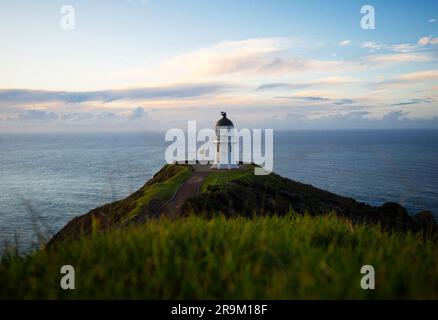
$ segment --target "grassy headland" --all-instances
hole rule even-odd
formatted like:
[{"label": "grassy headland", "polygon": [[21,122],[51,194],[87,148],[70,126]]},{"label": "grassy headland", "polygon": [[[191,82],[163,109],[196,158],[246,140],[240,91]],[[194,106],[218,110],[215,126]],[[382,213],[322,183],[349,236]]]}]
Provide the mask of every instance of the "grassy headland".
[{"label": "grassy headland", "polygon": [[[46,249],[20,255],[13,248],[1,254],[0,269],[0,298],[7,299],[102,299],[178,299],[307,299],[418,298],[438,299],[438,257],[437,226],[431,214],[425,211],[412,218],[401,205],[391,203],[374,207],[273,174],[266,176],[254,176],[251,165],[235,171],[217,171],[186,165],[166,165],[139,190],[126,198],[103,206],[73,220],[52,239]],[[60,270],[63,265],[73,265],[76,272],[76,289],[71,291],[60,290]],[[365,291],[360,288],[361,268],[364,264],[374,266],[376,273],[376,290]],[[172,199],[185,199],[180,214],[172,219],[164,214],[162,209]],[[189,182],[198,181],[188,198],[177,198],[179,194],[187,194]]]}]

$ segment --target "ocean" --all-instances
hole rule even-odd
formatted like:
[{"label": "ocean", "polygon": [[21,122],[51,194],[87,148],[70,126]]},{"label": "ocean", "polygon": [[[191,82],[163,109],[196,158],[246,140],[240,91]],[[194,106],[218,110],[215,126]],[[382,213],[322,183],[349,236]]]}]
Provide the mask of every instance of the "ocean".
[{"label": "ocean", "polygon": [[[164,141],[164,133],[44,134],[0,134],[0,243],[13,242],[18,236],[18,243],[24,248],[29,248],[36,240],[36,232],[39,224],[43,232],[54,233],[64,226],[71,219],[103,204],[123,198],[138,189],[164,165],[164,152],[167,146]],[[438,218],[438,130],[372,131],[358,131],[275,131],[274,136],[274,171],[280,175],[373,205],[380,205],[386,202],[397,202],[406,207],[411,214],[428,209]]]}]

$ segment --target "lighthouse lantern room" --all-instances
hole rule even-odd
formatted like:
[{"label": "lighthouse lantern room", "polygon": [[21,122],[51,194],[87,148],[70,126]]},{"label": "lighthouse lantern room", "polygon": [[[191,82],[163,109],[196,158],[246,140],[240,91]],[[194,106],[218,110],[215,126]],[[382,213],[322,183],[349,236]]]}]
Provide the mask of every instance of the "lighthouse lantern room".
[{"label": "lighthouse lantern room", "polygon": [[212,168],[221,169],[235,169],[239,168],[239,167],[235,158],[236,143],[237,143],[235,135],[233,122],[227,118],[227,114],[225,112],[221,112],[222,117],[216,124],[216,137],[215,141],[216,147],[216,156]]}]

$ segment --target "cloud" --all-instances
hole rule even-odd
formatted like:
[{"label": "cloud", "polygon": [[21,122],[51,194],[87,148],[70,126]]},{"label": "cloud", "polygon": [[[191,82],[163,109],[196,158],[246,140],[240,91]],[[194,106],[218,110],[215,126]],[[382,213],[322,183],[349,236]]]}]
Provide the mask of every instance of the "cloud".
[{"label": "cloud", "polygon": [[275,65],[275,60],[268,61],[272,54],[280,52],[289,47],[291,40],[284,38],[257,38],[235,41],[227,41],[221,42],[213,46],[190,52],[170,59],[166,64],[168,67],[177,69],[182,68],[188,70],[190,73],[198,75],[208,75],[227,74],[242,71],[248,71],[263,67],[270,63]]},{"label": "cloud", "polygon": [[417,45],[408,43],[403,43],[401,44],[396,44],[389,46],[389,49],[395,52],[405,53],[414,52],[419,50],[419,48]]},{"label": "cloud", "polygon": [[80,92],[54,91],[37,90],[11,89],[0,90],[0,101],[6,102],[25,103],[59,102],[72,103],[82,103],[91,101],[112,102],[118,100],[136,100],[159,99],[167,99],[172,98],[177,99],[190,98],[210,95],[231,89],[231,86],[227,86],[222,84],[189,84],[187,85],[178,85],[155,88],[147,88],[116,90],[88,91]]},{"label": "cloud", "polygon": [[406,117],[409,113],[398,110],[400,111],[393,111],[383,116],[382,121],[387,122],[393,122],[398,121],[404,117]]},{"label": "cloud", "polygon": [[348,76],[339,76],[337,77],[332,77],[324,78],[313,81],[308,84],[311,86],[324,86],[331,85],[335,86],[344,85],[354,84],[358,82],[357,80],[352,77]]},{"label": "cloud", "polygon": [[396,80],[401,81],[415,81],[434,80],[438,80],[438,69],[434,70],[419,71],[410,73],[403,74],[397,77]]},{"label": "cloud", "polygon": [[431,36],[425,36],[427,37],[423,37],[418,40],[418,45],[421,46],[434,45],[438,44],[438,39],[436,36],[435,38]]},{"label": "cloud", "polygon": [[399,89],[403,87],[410,86],[415,86],[420,84],[425,83],[429,84],[434,81],[438,81],[438,70],[428,70],[424,71],[420,71],[402,74],[389,80],[383,81],[376,83],[372,84],[374,87],[382,89],[388,89],[390,88],[395,89]]},{"label": "cloud", "polygon": [[364,120],[370,113],[367,111],[352,111],[354,112],[350,112],[336,115],[332,115],[325,117],[322,119],[326,120],[330,119],[331,121],[335,120],[336,121],[351,121]]},{"label": "cloud", "polygon": [[309,45],[290,38],[257,38],[237,41],[228,41],[222,42],[216,45],[181,55],[167,61],[163,67],[173,71],[178,70],[177,74],[183,74],[192,77],[205,77],[239,75],[265,76],[272,75],[289,75],[293,73],[308,71],[313,71],[318,72],[330,70],[335,71],[345,62],[332,60],[312,59],[297,56],[297,52]]},{"label": "cloud", "polygon": [[254,90],[257,91],[266,91],[282,89],[298,89],[306,87],[306,84],[298,84],[280,83],[267,83],[259,86]]},{"label": "cloud", "polygon": [[60,120],[63,122],[74,122],[72,123],[79,122],[83,122],[91,119],[95,117],[94,116],[92,113],[88,113],[82,112],[84,113],[67,113],[60,116]]},{"label": "cloud", "polygon": [[290,96],[288,97],[277,97],[277,99],[288,99],[295,100],[312,101],[326,101],[330,100],[330,99],[322,97],[312,96]]},{"label": "cloud", "polygon": [[25,112],[21,113],[14,117],[10,117],[6,120],[20,123],[22,122],[36,123],[37,124],[42,122],[53,123],[68,123],[66,122],[75,123],[96,122],[96,121],[100,123],[110,121],[118,121],[124,118],[112,112],[107,111],[94,113],[87,112],[77,113],[70,113],[60,114],[55,112],[51,112],[40,110],[31,109],[29,110],[25,110]]},{"label": "cloud", "polygon": [[[309,44],[288,38],[256,38],[244,40],[221,42],[213,46],[194,51],[172,58],[164,64],[164,70],[169,70],[185,77],[196,78],[232,76],[241,77],[249,76],[253,77],[258,76],[266,77],[273,76],[277,77],[295,75],[299,73],[348,72],[359,70],[375,65],[380,67],[399,63],[432,61],[434,56],[416,51],[425,50],[416,44],[404,43],[391,45],[369,41],[360,43],[359,46],[373,52],[385,50],[393,54],[374,55],[369,58],[365,56],[350,60],[309,58],[309,55],[300,54],[303,48],[308,49]],[[345,46],[354,44],[351,40],[343,40],[338,45]]]},{"label": "cloud", "polygon": [[393,106],[402,106],[406,105],[423,104],[428,104],[433,102],[434,101],[430,98],[426,99],[411,99],[408,101],[401,102],[393,104],[391,105]]},{"label": "cloud", "polygon": [[301,129],[312,129],[316,128],[321,129],[387,129],[404,128],[408,129],[431,128],[438,128],[438,117],[431,118],[427,119],[423,118],[409,118],[409,113],[398,110],[392,110],[378,118],[373,117],[369,111],[360,110],[356,111],[339,113],[326,115],[315,118],[306,116],[301,113],[293,112],[289,112],[285,114],[275,114],[270,118],[275,127]]},{"label": "cloud", "polygon": [[56,113],[52,112],[49,112],[41,110],[26,110],[25,112],[20,114],[15,118],[10,118],[7,120],[23,121],[28,122],[26,121],[47,122],[51,122],[55,121],[59,119],[59,117]]},{"label": "cloud", "polygon": [[0,122],[3,129],[12,128],[18,129],[21,131],[25,130],[45,131],[53,129],[64,131],[68,131],[75,128],[77,129],[98,130],[104,128],[111,128],[115,130],[120,130],[143,129],[144,124],[141,120],[146,118],[147,114],[141,106],[132,110],[131,114],[117,113],[111,111],[89,112],[68,112],[64,113],[58,112],[49,112],[42,110],[37,110],[31,109],[5,119],[0,119]]},{"label": "cloud", "polygon": [[369,49],[369,52],[373,52],[381,50],[389,51],[397,53],[408,53],[415,52],[424,51],[424,47],[430,44],[437,44],[438,38],[434,38],[431,36],[423,37],[418,40],[417,43],[409,43],[389,44],[373,42],[370,41],[366,42],[362,42],[360,45],[361,48]]},{"label": "cloud", "polygon": [[259,86],[254,90],[259,91],[282,90],[286,89],[288,90],[301,89],[310,87],[327,86],[333,86],[348,85],[357,83],[357,80],[351,77],[329,77],[315,80],[310,82],[300,83],[269,83],[263,84]]},{"label": "cloud", "polygon": [[387,46],[383,44],[379,44],[375,42],[371,42],[369,41],[367,42],[362,42],[360,46],[362,48],[368,49],[373,52],[374,51],[383,49]]},{"label": "cloud", "polygon": [[431,37],[423,37],[418,40],[418,45],[425,46],[429,44],[431,39]]},{"label": "cloud", "polygon": [[[187,98],[202,97],[226,93],[238,88],[235,83],[242,83],[244,87],[248,79],[252,80],[259,76],[265,79],[277,79],[259,86],[255,91],[280,90],[294,89],[315,86],[334,86],[353,83],[352,79],[340,76],[330,77],[305,83],[289,83],[284,81],[300,73],[313,74],[340,75],[357,71],[367,70],[372,67],[385,67],[400,63],[433,61],[434,56],[426,53],[412,53],[413,47],[409,44],[394,45],[393,50],[400,52],[393,54],[382,54],[362,57],[352,60],[303,58],[299,51],[309,44],[288,38],[256,38],[237,41],[224,41],[213,46],[190,52],[170,59],[158,68],[160,74],[175,74],[181,76],[181,81],[191,80],[185,84],[117,90],[83,91],[79,92],[15,89],[0,90],[0,103],[14,105],[38,104],[52,102],[76,103],[97,102],[109,103],[120,100],[181,100]],[[361,43],[362,47],[375,50],[386,46],[371,42]],[[223,84],[230,81],[234,80],[233,84]],[[345,44],[352,40],[344,40]]]},{"label": "cloud", "polygon": [[96,115],[96,117],[97,119],[110,120],[116,119],[118,117],[115,113],[111,112],[101,112]]},{"label": "cloud", "polygon": [[342,41],[338,44],[341,46],[347,46],[352,45],[352,40],[345,40],[343,41]]},{"label": "cloud", "polygon": [[140,107],[137,107],[132,111],[130,116],[129,119],[132,120],[136,120],[141,119],[147,116],[146,112],[145,112],[144,108]]},{"label": "cloud", "polygon": [[430,23],[435,23],[437,20],[434,18],[432,18],[427,21]]},{"label": "cloud", "polygon": [[[118,122],[140,127],[141,119],[161,119],[165,122],[177,121],[190,115],[206,115],[215,107],[232,107],[250,110],[245,116],[245,122],[257,117],[257,105],[286,108],[301,108],[318,115],[357,110],[381,110],[390,106],[400,106],[419,103],[421,99],[409,99],[413,97],[424,98],[429,97],[436,98],[431,92],[438,74],[436,70],[430,70],[434,65],[426,62],[437,62],[437,56],[430,45],[422,47],[416,43],[385,44],[373,42],[362,43],[358,41],[344,40],[338,44],[360,46],[371,51],[382,51],[371,53],[361,49],[361,55],[346,59],[328,57],[326,48],[320,48],[314,41],[310,49],[303,43],[289,38],[258,38],[236,41],[226,41],[175,57],[156,67],[150,74],[157,73],[158,80],[152,77],[130,83],[166,83],[169,79],[178,84],[157,85],[127,89],[113,89],[89,91],[72,91],[9,89],[0,90],[1,118],[5,119],[9,116],[25,118],[26,113],[20,110],[36,109],[56,112],[45,117],[59,123],[66,122],[74,124],[81,123]],[[377,87],[392,86],[401,88],[400,92],[368,91],[372,85]],[[414,112],[433,116],[433,106],[425,107],[429,110]],[[428,70],[396,75],[404,70],[415,71],[419,68]],[[138,73],[145,73],[145,69],[137,68]],[[429,37],[429,45],[436,38]],[[156,108],[160,112],[152,112],[150,108]],[[412,63],[408,69],[403,67],[408,63]],[[367,106],[359,105],[364,102]]]},{"label": "cloud", "polygon": [[424,53],[425,54],[417,53],[397,53],[393,54],[386,54],[372,55],[367,57],[367,60],[372,63],[379,64],[394,64],[398,63],[417,62],[428,62],[434,59],[431,55]]},{"label": "cloud", "polygon": [[327,125],[333,128],[339,128],[347,123],[369,121],[366,117],[371,114],[367,111],[354,111],[350,112],[331,115],[324,116],[316,118],[310,118],[306,116],[301,113],[294,112],[290,112],[284,115],[274,115],[273,118],[274,121],[291,121],[295,123],[295,126],[305,126],[303,127],[313,126],[312,123],[317,127],[319,127],[322,125]]},{"label": "cloud", "polygon": [[355,102],[351,99],[341,99],[333,103],[336,105],[347,105],[352,104]]},{"label": "cloud", "polygon": [[351,105],[355,103],[356,102],[352,99],[345,98],[339,99],[331,99],[323,97],[315,96],[290,96],[286,97],[277,97],[277,99],[282,99],[299,100],[313,102],[331,102],[335,105],[340,106]]}]

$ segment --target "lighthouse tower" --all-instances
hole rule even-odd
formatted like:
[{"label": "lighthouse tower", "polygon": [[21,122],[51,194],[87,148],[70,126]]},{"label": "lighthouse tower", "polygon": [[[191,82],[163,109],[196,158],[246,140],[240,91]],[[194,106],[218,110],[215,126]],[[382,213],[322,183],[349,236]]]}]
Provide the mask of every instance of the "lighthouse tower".
[{"label": "lighthouse tower", "polygon": [[221,112],[222,118],[217,122],[216,127],[216,138],[215,142],[216,146],[216,156],[213,164],[211,168],[222,169],[235,169],[240,168],[235,160],[235,149],[236,139],[234,135],[234,126],[232,121],[228,119],[225,112]]}]

